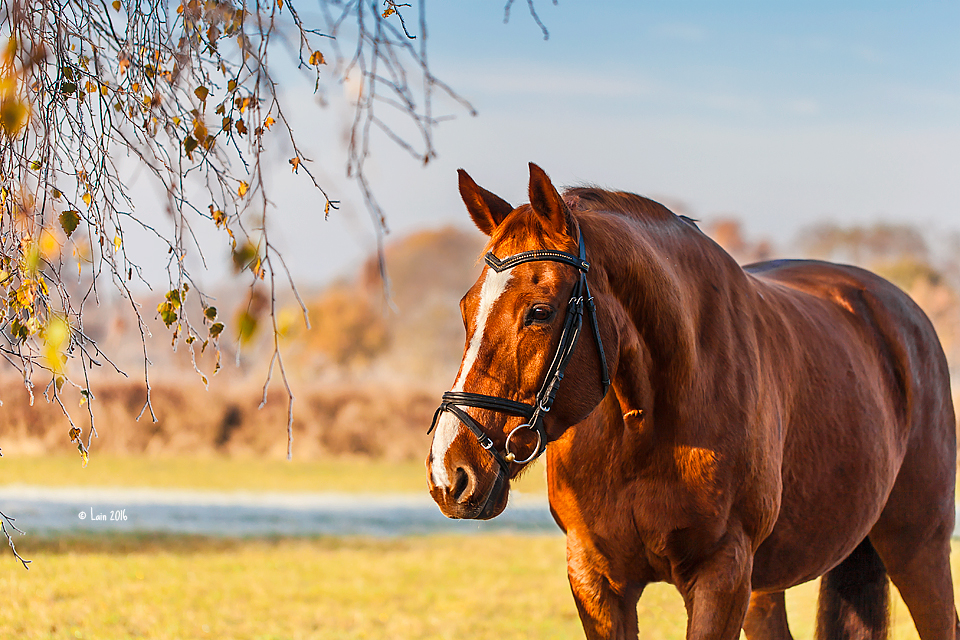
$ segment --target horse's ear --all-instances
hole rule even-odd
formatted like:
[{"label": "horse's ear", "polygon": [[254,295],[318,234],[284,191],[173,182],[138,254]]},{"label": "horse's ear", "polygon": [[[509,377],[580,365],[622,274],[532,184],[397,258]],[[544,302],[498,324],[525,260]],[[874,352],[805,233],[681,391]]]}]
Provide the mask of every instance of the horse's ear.
[{"label": "horse's ear", "polygon": [[477,185],[474,181],[463,169],[459,169],[459,191],[469,213],[478,228],[489,237],[493,232],[513,210],[512,206],[501,198]]},{"label": "horse's ear", "polygon": [[530,177],[529,188],[530,203],[535,212],[547,221],[549,228],[565,234],[569,234],[571,227],[569,209],[545,172],[537,165],[531,162],[529,166]]}]

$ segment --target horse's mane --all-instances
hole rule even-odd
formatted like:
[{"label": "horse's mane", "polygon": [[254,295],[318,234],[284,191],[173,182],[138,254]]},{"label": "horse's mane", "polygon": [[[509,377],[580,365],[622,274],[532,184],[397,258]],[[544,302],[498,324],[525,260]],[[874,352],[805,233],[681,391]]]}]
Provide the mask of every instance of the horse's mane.
[{"label": "horse's mane", "polygon": [[624,214],[646,221],[676,221],[679,217],[664,206],[648,198],[632,193],[620,191],[611,191],[595,187],[570,187],[564,191],[563,198],[572,212],[597,212],[604,211]]},{"label": "horse's mane", "polygon": [[[686,216],[675,214],[662,204],[648,198],[632,193],[620,191],[613,191],[591,186],[567,187],[563,192],[563,200],[574,215],[581,213],[610,213],[623,215],[644,223],[653,223],[657,227],[675,225],[682,229],[691,228],[699,232],[696,222]],[[483,252],[490,251],[505,237],[541,237],[548,236],[540,218],[534,215],[523,215],[511,218],[511,224],[499,226],[493,233]],[[517,210],[532,211],[530,204],[523,204]],[[546,248],[563,250],[562,246],[550,246]]]}]

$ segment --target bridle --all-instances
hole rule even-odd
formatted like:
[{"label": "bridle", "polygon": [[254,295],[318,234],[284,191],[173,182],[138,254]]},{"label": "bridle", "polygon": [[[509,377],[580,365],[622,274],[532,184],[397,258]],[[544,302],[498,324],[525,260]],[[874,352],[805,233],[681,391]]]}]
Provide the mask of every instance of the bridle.
[{"label": "bridle", "polygon": [[[571,358],[582,327],[584,307],[588,313],[598,349],[601,368],[602,397],[606,395],[610,385],[609,374],[598,325],[594,300],[590,293],[586,275],[590,266],[585,257],[585,246],[582,233],[578,228],[579,256],[555,250],[533,250],[519,253],[500,260],[492,251],[485,254],[485,262],[497,273],[527,262],[550,261],[567,264],[579,269],[579,279],[574,287],[567,308],[557,350],[544,378],[544,382],[533,403],[529,404],[489,395],[459,391],[448,391],[443,394],[441,403],[434,415],[428,434],[432,432],[442,412],[449,411],[474,433],[482,447],[493,455],[506,477],[510,477],[510,463],[526,464],[540,456],[546,448],[548,440],[543,421],[544,414],[550,411],[566,368]],[[526,422],[516,427],[507,435],[502,452],[497,449],[494,442],[481,425],[461,407],[479,408],[525,418]],[[511,441],[520,429],[530,429],[537,434],[537,446],[530,456],[520,461],[511,449]]]}]

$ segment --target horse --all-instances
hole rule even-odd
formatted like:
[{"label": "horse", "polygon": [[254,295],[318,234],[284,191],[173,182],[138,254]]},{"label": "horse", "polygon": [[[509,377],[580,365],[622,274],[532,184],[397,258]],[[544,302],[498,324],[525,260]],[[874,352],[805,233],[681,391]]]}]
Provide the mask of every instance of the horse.
[{"label": "horse", "polygon": [[956,430],[947,361],[930,320],[904,292],[876,275],[855,267],[810,260],[779,260],[742,267],[687,218],[639,195],[588,187],[569,188],[561,195],[541,168],[530,163],[529,203],[515,208],[459,171],[459,190],[471,219],[489,239],[483,272],[460,302],[467,337],[460,370],[433,418],[435,431],[426,464],[429,490],[443,514],[451,518],[493,519],[506,507],[511,481],[545,451],[550,510],[565,535],[569,583],[587,639],[638,638],[637,602],[647,583],[673,583],[686,604],[688,640],[733,640],[744,630],[749,640],[790,640],[783,590],[821,577],[816,634],[823,640],[886,637],[890,580],[899,589],[922,640],[960,639],[949,561],[955,518]]}]

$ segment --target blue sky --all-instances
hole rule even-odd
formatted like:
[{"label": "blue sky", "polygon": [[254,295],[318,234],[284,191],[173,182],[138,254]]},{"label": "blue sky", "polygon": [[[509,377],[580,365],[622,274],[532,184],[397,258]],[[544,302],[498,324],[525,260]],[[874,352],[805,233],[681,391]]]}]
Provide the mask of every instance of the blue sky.
[{"label": "blue sky", "polygon": [[[722,215],[737,215],[751,237],[766,236],[786,248],[804,226],[825,219],[848,225],[879,220],[917,222],[937,236],[960,231],[960,2],[833,1],[779,2],[739,1],[603,2],[539,1],[535,4],[551,35],[545,42],[522,0],[515,1],[509,24],[503,24],[503,2],[428,1],[430,57],[435,72],[475,105],[480,115],[472,118],[450,101],[437,108],[458,116],[437,130],[438,160],[423,169],[383,140],[368,167],[394,237],[426,226],[470,224],[456,192],[456,169],[463,166],[479,183],[517,205],[526,201],[527,161],[539,163],[558,185],[588,183],[632,191],[685,206],[688,213],[705,220]],[[331,91],[331,105],[318,114],[305,100],[300,117],[316,140],[317,169],[345,205],[330,222],[319,221],[306,181],[278,174],[277,233],[297,277],[319,282],[354,264],[374,248],[372,228],[352,187],[343,177],[338,129],[347,121],[348,107]]]}]

